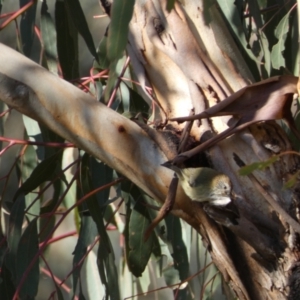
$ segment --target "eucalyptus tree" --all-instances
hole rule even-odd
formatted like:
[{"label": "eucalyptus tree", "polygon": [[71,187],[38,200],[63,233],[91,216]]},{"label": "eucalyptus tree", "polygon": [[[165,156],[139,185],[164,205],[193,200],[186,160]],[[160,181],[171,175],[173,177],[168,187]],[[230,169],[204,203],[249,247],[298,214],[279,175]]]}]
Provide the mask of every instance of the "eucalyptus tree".
[{"label": "eucalyptus tree", "polygon": [[[188,230],[179,219],[190,225],[201,237],[222,277],[226,293],[230,299],[229,287],[237,299],[296,299],[298,292],[299,225],[298,220],[299,195],[297,139],[285,132],[290,130],[299,137],[294,120],[298,78],[299,67],[298,56],[298,29],[296,3],[279,1],[191,1],[126,0],[100,1],[111,21],[96,50],[79,1],[56,1],[54,23],[44,0],[41,9],[42,67],[5,45],[0,45],[0,98],[11,110],[2,118],[6,129],[11,114],[19,112],[20,126],[18,136],[31,138],[24,148],[10,148],[20,140],[10,140],[10,144],[3,143],[1,165],[9,155],[18,158],[15,169],[3,166],[2,205],[7,223],[2,222],[2,290],[16,299],[18,295],[34,297],[37,293],[39,270],[38,258],[42,257],[56,228],[54,217],[73,181],[78,182],[74,192],[79,200],[68,204],[58,224],[76,207],[80,225],[78,242],[74,252],[73,290],[82,292],[78,269],[95,237],[99,235],[98,267],[106,298],[120,299],[114,253],[103,220],[113,221],[124,236],[127,266],[134,276],[142,276],[151,255],[163,257],[166,246],[169,262],[173,260],[170,274],[164,273],[167,284],[175,283],[174,297],[192,298],[192,286],[186,287],[189,280]],[[220,208],[190,200],[180,186],[173,185],[173,172],[161,165],[167,161],[182,167],[210,167],[227,175],[231,181],[233,190],[229,207]],[[34,33],[36,1],[29,1],[22,15],[19,51],[29,56]],[[78,76],[78,32],[95,58],[88,80],[73,83]],[[115,185],[116,196],[126,201],[124,223],[107,216],[110,205],[108,188]],[[62,164],[62,147],[78,147],[73,179],[66,178]],[[39,122],[35,124],[39,134],[35,136],[30,126],[31,122],[21,113]],[[49,201],[44,202],[45,188],[52,186],[52,194]],[[8,193],[11,180],[15,180],[17,190]],[[277,120],[284,120],[287,125],[284,131]],[[149,225],[152,230],[144,241],[144,236]],[[22,260],[24,247],[29,255]],[[56,282],[56,293],[61,296],[60,288]],[[50,147],[44,150],[39,141]]]}]

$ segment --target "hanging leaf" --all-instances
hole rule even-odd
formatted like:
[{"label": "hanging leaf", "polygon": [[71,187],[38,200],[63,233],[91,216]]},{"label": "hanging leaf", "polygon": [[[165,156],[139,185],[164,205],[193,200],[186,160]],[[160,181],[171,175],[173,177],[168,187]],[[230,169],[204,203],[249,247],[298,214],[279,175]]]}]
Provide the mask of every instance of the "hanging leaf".
[{"label": "hanging leaf", "polygon": [[16,260],[19,242],[20,242],[22,232],[22,228],[24,217],[25,203],[23,194],[20,194],[16,200],[11,210],[11,213],[9,219],[9,231],[7,236],[7,240],[9,249],[9,251],[6,257],[5,263],[7,267],[10,271],[12,275],[14,280],[16,280],[16,268],[17,268],[16,264]]},{"label": "hanging leaf", "polygon": [[45,52],[45,55],[49,71],[50,71],[55,74],[58,74],[58,70],[57,66],[58,64],[57,43],[57,39],[55,25],[49,12],[48,11],[48,7],[46,1],[42,1],[41,14],[41,35]]},{"label": "hanging leaf", "polygon": [[3,296],[3,299],[13,299],[13,296],[15,292],[15,286],[14,288],[13,278],[11,273],[5,264],[2,264],[1,266],[0,279],[0,293],[2,298]]},{"label": "hanging leaf", "polygon": [[131,272],[137,277],[141,276],[149,260],[150,256],[152,252],[153,241],[153,237],[151,234],[147,240],[148,241],[144,241],[144,234],[147,228],[150,224],[150,219],[148,213],[147,208],[138,201],[137,201],[131,213],[128,230],[128,244],[129,250],[127,259],[128,266]]},{"label": "hanging leaf", "polygon": [[290,14],[292,10],[290,10],[282,19],[279,23],[274,33],[278,40],[277,44],[274,45],[272,49],[271,56],[272,64],[273,68],[278,69],[280,69],[280,67],[286,67],[285,58],[283,57],[283,53],[285,49],[285,44],[287,36],[289,32],[289,22]]},{"label": "hanging leaf", "polygon": [[98,60],[96,51],[91,33],[88,27],[88,25],[82,9],[79,0],[65,0],[67,10],[68,10],[71,16],[72,21],[74,24],[76,28],[85,41],[88,48],[90,52],[96,60]]},{"label": "hanging leaf", "polygon": [[[109,192],[109,189],[97,194],[101,194],[100,199],[93,195],[88,199],[87,198],[86,204],[91,215],[93,219],[97,226],[98,232],[100,236],[100,242],[98,250],[97,257],[98,268],[102,284],[105,286],[106,292],[107,297],[113,299],[119,299],[120,297],[119,293],[118,278],[117,270],[115,264],[115,260],[114,251],[112,246],[104,224],[103,217],[103,210],[105,209],[105,205],[98,205],[101,204],[107,203]],[[85,154],[82,160],[82,165],[83,169],[81,173],[82,178],[83,186],[89,191],[93,189],[92,181],[90,171],[88,165],[89,160],[89,156]],[[101,180],[105,179],[105,174],[104,176],[100,176]],[[107,198],[104,198],[105,195]]]},{"label": "hanging leaf", "polygon": [[[112,181],[113,179],[113,169],[109,167],[109,166],[102,162],[97,161],[95,158],[90,156],[89,159],[89,165],[91,173],[92,178],[91,176],[92,183],[94,187],[98,187],[106,184]],[[110,192],[109,188],[97,193],[97,197],[98,201],[100,207],[106,205],[109,197]]]},{"label": "hanging leaf", "polygon": [[107,47],[107,54],[110,61],[113,62],[118,59],[122,57],[124,51],[127,43],[129,24],[133,14],[133,9],[135,1],[133,0],[116,0],[112,2],[111,13],[111,22],[109,26],[108,34]]},{"label": "hanging leaf", "polygon": [[86,216],[82,215],[81,218],[81,225],[77,242],[74,252],[73,264],[74,270],[72,275],[73,281],[73,294],[75,297],[78,281],[80,281],[80,276],[81,268],[83,263],[80,264],[82,265],[78,265],[82,259],[86,254],[89,245],[91,245],[93,241],[94,241],[97,234],[97,228],[95,223],[92,219],[91,216]]},{"label": "hanging leaf", "polygon": [[140,94],[136,92],[133,88],[130,87],[126,84],[129,90],[130,94],[130,112],[131,112],[135,115],[142,112],[148,114],[149,112],[149,106],[145,101]]},{"label": "hanging leaf", "polygon": [[[24,137],[27,139],[34,142],[38,142],[42,143],[43,142],[43,138],[40,126],[38,122],[31,118],[25,115],[22,115],[23,121],[27,135]],[[45,157],[45,147],[41,146],[39,146],[33,145],[35,146],[30,146],[35,149],[37,157],[37,160],[43,160]]]},{"label": "hanging leaf", "polygon": [[69,80],[79,77],[79,62],[78,39],[78,32],[75,26],[71,20],[70,14],[67,10],[63,1],[56,1],[55,8],[55,21],[57,36],[57,48],[59,60],[63,74],[64,79]]},{"label": "hanging leaf", "polygon": [[[20,27],[20,31],[22,43],[22,50],[24,54],[28,57],[30,57],[32,47],[34,39],[34,29],[36,13],[37,3],[36,1],[30,8],[26,10],[26,12],[21,15]],[[20,8],[21,8],[31,1],[32,0],[20,0]]]},{"label": "hanging leaf", "polygon": [[24,276],[26,276],[25,281],[24,281],[20,290],[20,296],[22,299],[33,298],[36,296],[38,290],[39,278],[39,262],[38,258],[30,268],[30,270],[27,275],[25,273],[32,262],[39,249],[38,235],[37,226],[37,218],[31,222],[25,230],[20,240],[18,247],[16,260],[17,282],[17,287],[21,282]]},{"label": "hanging leaf", "polygon": [[189,263],[186,245],[185,244],[183,240],[183,236],[182,229],[180,221],[180,219],[170,214],[166,218],[166,219],[168,238],[171,242],[172,247],[173,251],[172,255],[174,260],[174,267],[179,271],[179,275],[181,280],[185,280],[189,275]]},{"label": "hanging leaf", "polygon": [[109,67],[109,61],[107,53],[107,37],[105,36],[104,35],[100,42],[97,51],[98,57],[98,61],[94,61],[94,63],[93,67],[95,68],[104,69],[108,69]]},{"label": "hanging leaf", "polygon": [[212,116],[232,115],[236,117],[234,125],[223,132],[194,148],[193,149],[180,154],[174,159],[173,163],[179,163],[194,155],[211,147],[222,140],[242,130],[255,123],[270,120],[285,119],[289,125],[294,134],[300,139],[300,135],[297,130],[291,112],[291,105],[293,100],[293,96],[297,91],[297,86],[298,78],[293,76],[286,75],[274,77],[243,88],[222,101],[199,114],[189,117],[175,118],[171,119],[172,121],[183,122],[189,120],[193,120],[214,117]]},{"label": "hanging leaf", "polygon": [[42,216],[40,219],[40,232],[39,239],[40,237],[40,242],[44,242],[46,238],[49,238],[49,234],[52,232],[53,235],[53,229],[55,225],[56,219],[56,217],[54,213],[53,215],[53,210],[57,207],[57,203],[60,198],[62,187],[62,182],[58,180],[56,180],[53,184],[52,186],[54,190],[52,198],[45,206],[41,207],[40,215]]},{"label": "hanging leaf", "polygon": [[57,296],[57,300],[64,300],[63,294],[60,287],[56,282],[55,284],[56,294]]},{"label": "hanging leaf", "polygon": [[56,173],[60,170],[61,154],[62,153],[57,153],[46,159],[39,164],[37,166],[32,172],[29,177],[21,186],[16,193],[15,198],[21,193],[25,193],[26,194],[32,191],[42,184],[43,183],[48,180],[51,181]]}]

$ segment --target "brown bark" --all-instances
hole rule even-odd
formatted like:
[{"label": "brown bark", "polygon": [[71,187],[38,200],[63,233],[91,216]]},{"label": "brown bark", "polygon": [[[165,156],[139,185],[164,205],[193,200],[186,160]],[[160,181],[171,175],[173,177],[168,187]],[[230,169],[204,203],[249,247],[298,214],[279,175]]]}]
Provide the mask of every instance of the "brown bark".
[{"label": "brown bark", "polygon": [[[239,299],[285,299],[289,293],[288,280],[292,273],[290,268],[298,261],[298,236],[282,217],[267,200],[274,200],[297,222],[296,213],[299,201],[298,183],[291,189],[284,189],[284,182],[296,172],[299,161],[295,155],[284,155],[275,163],[264,171],[255,171],[251,177],[241,177],[238,172],[241,165],[266,160],[276,154],[291,150],[291,146],[283,130],[274,122],[256,124],[209,149],[206,153],[214,167],[230,176],[233,183],[236,196],[234,202],[240,213],[240,218],[235,225],[223,212],[207,211],[217,222],[225,226],[230,230],[225,230],[210,218],[195,203],[192,215],[198,222],[196,228],[205,239],[214,261],[226,280],[232,287]],[[159,103],[167,119],[187,116],[191,108],[195,108],[198,113],[226,98],[249,83],[252,79],[247,68],[238,55],[234,57],[231,52],[238,53],[215,6],[209,9],[211,23],[205,22],[203,2],[185,1],[180,4],[176,3],[173,11],[166,12],[166,2],[151,0],[143,5],[141,0],[137,2],[132,22],[129,48],[134,66],[143,67],[145,76],[154,89]],[[203,120],[199,128],[195,122],[190,135],[199,142],[227,129],[228,116],[212,120]],[[177,203],[188,215],[192,212],[185,208],[185,200],[177,199]],[[177,130],[181,130],[183,125],[172,124]]]}]

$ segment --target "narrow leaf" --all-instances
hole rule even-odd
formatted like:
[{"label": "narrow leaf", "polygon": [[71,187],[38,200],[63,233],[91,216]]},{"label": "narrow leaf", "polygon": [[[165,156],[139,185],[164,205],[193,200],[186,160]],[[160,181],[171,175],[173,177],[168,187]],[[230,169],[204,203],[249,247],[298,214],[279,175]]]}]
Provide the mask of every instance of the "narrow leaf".
[{"label": "narrow leaf", "polygon": [[22,232],[22,227],[23,223],[25,206],[24,195],[20,194],[13,205],[9,219],[9,230],[7,238],[8,246],[10,250],[6,258],[5,263],[8,268],[12,274],[15,281],[16,279],[16,261],[17,251]]},{"label": "narrow leaf", "polygon": [[78,33],[72,21],[63,1],[57,0],[55,7],[55,21],[57,36],[57,47],[59,60],[62,70],[64,79],[69,80],[79,77],[79,64],[78,37]]},{"label": "narrow leaf", "polygon": [[14,288],[13,278],[11,273],[5,264],[3,264],[2,266],[1,264],[0,281],[0,290],[1,298],[6,299],[13,299],[13,296],[15,292],[15,286]]},{"label": "narrow leaf", "polygon": [[108,57],[112,62],[122,57],[124,51],[127,43],[129,24],[133,14],[133,9],[135,1],[133,0],[115,0],[112,5],[111,12],[111,21],[108,32],[107,51]]},{"label": "narrow leaf", "polygon": [[58,70],[57,65],[58,61],[57,46],[57,39],[55,25],[49,12],[48,11],[48,7],[46,1],[42,1],[41,14],[41,34],[45,52],[46,62],[47,60],[48,69],[55,74],[58,74]]},{"label": "narrow leaf", "polygon": [[57,296],[57,300],[64,300],[63,294],[60,287],[56,282],[55,284],[56,294]]},{"label": "narrow leaf", "polygon": [[261,162],[255,162],[244,167],[240,168],[239,173],[240,175],[245,176],[251,174],[253,171],[258,170],[263,170],[271,165],[278,160],[278,157],[276,156],[274,156],[269,159],[265,161]]},{"label": "narrow leaf", "polygon": [[80,273],[82,265],[78,265],[86,253],[89,245],[91,245],[95,238],[97,234],[97,228],[95,223],[90,216],[84,216],[84,214],[81,218],[81,225],[79,235],[76,246],[74,251],[73,266],[75,268],[72,275],[73,281],[73,291],[74,295],[75,295],[77,287],[77,283],[78,283],[80,277]]},{"label": "narrow leaf", "polygon": [[[103,210],[105,209],[105,205],[102,204],[107,202],[109,193],[109,190],[106,191],[102,191],[100,198],[98,198],[94,195],[89,198],[86,202],[89,211],[93,219],[97,226],[98,232],[100,236],[100,242],[97,255],[98,259],[98,268],[102,284],[105,286],[107,298],[116,299],[120,299],[118,277],[117,270],[115,264],[115,260],[114,251],[104,225],[103,216]],[[88,167],[89,156],[85,155],[82,160],[82,167],[83,169],[81,173],[83,185],[89,192],[93,188],[92,184],[92,180],[90,171]],[[99,205],[99,199],[102,206]],[[105,173],[104,176],[99,176],[105,178]],[[106,195],[106,199],[103,197]]]},{"label": "narrow leaf", "polygon": [[16,194],[16,198],[20,193],[25,193],[25,194],[30,192],[46,181],[51,180],[56,173],[57,169],[60,165],[61,157],[61,153],[57,153],[46,159],[39,164],[32,172],[28,179],[23,183],[19,189]]},{"label": "narrow leaf", "polygon": [[297,172],[290,177],[288,181],[284,184],[284,188],[286,189],[291,188],[296,185],[296,184],[298,180],[300,171],[298,170]]},{"label": "narrow leaf", "polygon": [[109,68],[109,61],[107,51],[107,38],[105,35],[101,40],[99,44],[97,52],[98,54],[98,63],[96,60],[94,63],[94,68],[107,69]]},{"label": "narrow leaf", "polygon": [[89,30],[87,22],[80,4],[79,0],[65,0],[66,6],[68,10],[69,11],[73,22],[76,28],[85,41],[88,48],[91,53],[96,60],[97,60],[97,53],[94,44],[92,36],[90,30]]},{"label": "narrow leaf", "polygon": [[[22,115],[23,121],[25,128],[27,136],[24,138],[28,139],[27,138],[31,141],[36,142],[43,142],[43,139],[40,126],[38,122],[31,118],[25,115]],[[39,160],[43,160],[45,157],[45,147],[41,146],[39,146],[33,145],[35,146],[30,146],[35,149],[38,161]]]},{"label": "narrow leaf", "polygon": [[22,299],[30,298],[34,298],[36,295],[38,290],[39,276],[39,261],[37,260],[35,261],[28,274],[25,274],[34,257],[37,253],[39,249],[38,235],[37,226],[37,218],[31,222],[29,224],[22,236],[19,243],[17,254],[17,286],[25,275],[26,276],[25,280],[22,286],[20,291],[20,295]]},{"label": "narrow leaf", "polygon": [[[30,8],[26,10],[26,12],[21,15],[20,27],[20,31],[22,43],[22,49],[24,54],[28,57],[30,56],[33,43],[34,39],[34,29],[36,13],[37,3],[36,1]],[[24,6],[32,0],[20,0],[20,8]]]},{"label": "narrow leaf", "polygon": [[[36,167],[37,165],[37,159],[36,152],[33,147],[34,146],[28,146],[24,154],[21,159],[21,160],[18,161],[18,165],[20,169],[20,175],[22,182],[25,182]],[[29,220],[31,220],[35,218],[35,216],[39,215],[40,209],[40,202],[38,201],[32,202],[37,199],[37,195],[33,193],[28,193],[25,197],[25,204],[26,208],[30,206],[29,210],[27,212],[27,216]]]},{"label": "narrow leaf", "polygon": [[271,56],[272,64],[273,68],[278,69],[280,69],[280,67],[284,67],[286,66],[285,62],[285,58],[283,57],[283,53],[285,49],[285,44],[287,36],[289,32],[289,19],[291,11],[291,9],[281,20],[276,28],[275,32],[274,33],[278,40],[277,44],[274,45],[272,49]]},{"label": "narrow leaf", "polygon": [[138,201],[137,201],[131,214],[129,223],[128,232],[128,244],[129,248],[128,257],[128,266],[131,272],[137,277],[141,276],[146,267],[150,257],[152,251],[153,241],[153,237],[151,234],[147,240],[148,241],[144,241],[144,235],[146,230],[150,224],[150,220],[147,208]]},{"label": "narrow leaf", "polygon": [[[185,280],[189,275],[189,263],[186,245],[185,244],[183,240],[182,234],[182,228],[180,223],[180,219],[172,215],[168,215],[165,220],[167,225],[168,238],[171,242],[173,251],[172,255],[174,260],[174,266],[179,272],[180,280]],[[176,277],[175,273],[174,274]]]}]

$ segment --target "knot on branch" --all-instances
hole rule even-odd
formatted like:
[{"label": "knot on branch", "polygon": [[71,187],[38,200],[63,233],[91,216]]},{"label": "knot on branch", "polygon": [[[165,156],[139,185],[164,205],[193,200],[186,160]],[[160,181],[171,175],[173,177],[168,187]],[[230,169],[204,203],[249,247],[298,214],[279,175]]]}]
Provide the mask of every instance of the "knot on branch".
[{"label": "knot on branch", "polygon": [[17,99],[26,100],[28,98],[29,94],[29,92],[28,87],[18,82],[14,91],[15,93],[15,95],[13,95],[13,99]]}]

